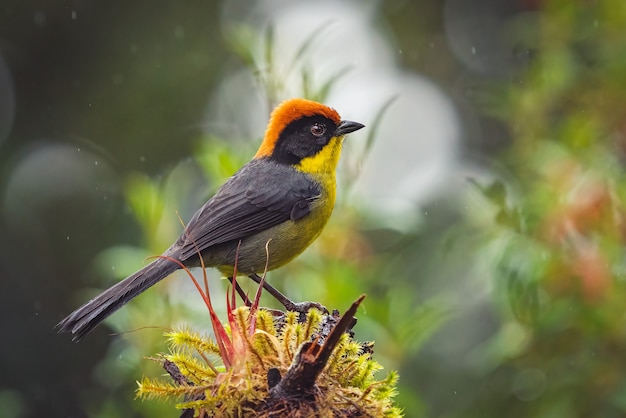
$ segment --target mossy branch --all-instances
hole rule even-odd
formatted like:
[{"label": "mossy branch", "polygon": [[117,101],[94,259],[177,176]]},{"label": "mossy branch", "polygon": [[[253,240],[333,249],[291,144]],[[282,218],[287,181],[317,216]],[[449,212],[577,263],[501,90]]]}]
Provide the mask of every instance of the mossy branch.
[{"label": "mossy branch", "polygon": [[[259,310],[255,313],[256,320],[251,322],[250,308],[244,307],[233,310],[234,323],[226,327],[230,335],[237,333],[240,343],[235,345],[236,356],[232,358],[230,367],[203,364],[208,350],[213,357],[215,344],[188,330],[166,333],[173,353],[152,359],[161,362],[174,383],[144,379],[139,385],[138,396],[147,399],[183,399],[176,406],[184,411],[182,416],[267,417],[271,416],[292,417],[326,416],[331,417],[379,416],[402,417],[401,410],[394,406],[392,399],[396,393],[397,373],[391,373],[382,380],[376,380],[374,374],[383,368],[372,359],[372,344],[354,342],[352,328],[356,323],[354,316],[364,297],[363,295],[340,317],[338,310],[327,316],[313,309],[300,322],[297,313]],[[250,336],[243,331],[252,322],[258,326]],[[212,370],[221,370],[215,376]]]}]

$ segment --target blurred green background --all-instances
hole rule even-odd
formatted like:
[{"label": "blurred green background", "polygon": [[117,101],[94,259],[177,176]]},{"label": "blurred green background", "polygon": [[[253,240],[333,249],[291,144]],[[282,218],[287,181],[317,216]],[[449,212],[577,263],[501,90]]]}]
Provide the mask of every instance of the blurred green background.
[{"label": "blurred green background", "polygon": [[[81,303],[142,265],[145,257],[161,253],[182,231],[176,213],[186,221],[223,181],[255,153],[271,108],[284,97],[303,96],[320,99],[368,128],[348,137],[339,171],[340,193],[333,218],[320,240],[292,264],[270,274],[269,280],[296,300],[310,299],[343,310],[362,293],[369,295],[358,315],[357,339],[375,341],[375,359],[401,375],[397,401],[409,417],[620,417],[626,415],[626,258],[625,162],[626,136],[626,4],[623,0],[271,1],[162,1],[110,2],[9,0],[0,5],[0,361],[0,417],[142,417],[177,416],[171,405],[133,400],[137,380],[163,372],[143,358],[164,349],[162,331],[175,324],[188,323],[199,329],[209,329],[208,315],[188,279],[176,274],[132,302],[78,345],[52,327]],[[223,313],[225,285],[215,272],[209,272],[214,299]]]}]

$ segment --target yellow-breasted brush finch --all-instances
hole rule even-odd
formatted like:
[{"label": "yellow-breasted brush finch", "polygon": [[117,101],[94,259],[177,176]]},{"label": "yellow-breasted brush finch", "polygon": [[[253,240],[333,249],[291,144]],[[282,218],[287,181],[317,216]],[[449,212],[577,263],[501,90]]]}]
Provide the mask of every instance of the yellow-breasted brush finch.
[{"label": "yellow-breasted brush finch", "polygon": [[[336,110],[319,103],[302,99],[290,99],[279,105],[272,113],[262,144],[253,158],[221,186],[214,196],[194,215],[177,241],[163,253],[164,258],[158,258],[134,274],[111,287],[73,312],[57,325],[60,332],[71,332],[75,341],[80,340],[106,318],[132,299],[181,267],[167,258],[178,260],[188,267],[200,266],[199,252],[206,267],[215,267],[226,276],[232,276],[236,258],[238,273],[246,274],[258,282],[258,273],[263,273],[266,265],[268,270],[275,269],[289,262],[309,246],[320,234],[333,210],[336,192],[336,171],[345,135],[365,127],[360,123],[342,120]],[[265,288],[281,301],[288,310],[299,307],[269,285]]]}]

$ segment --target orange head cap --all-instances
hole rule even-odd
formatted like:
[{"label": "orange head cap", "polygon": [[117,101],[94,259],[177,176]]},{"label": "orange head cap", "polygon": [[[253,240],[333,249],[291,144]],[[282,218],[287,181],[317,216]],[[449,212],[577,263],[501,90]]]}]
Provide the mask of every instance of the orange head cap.
[{"label": "orange head cap", "polygon": [[273,154],[276,144],[283,130],[291,123],[301,118],[315,116],[321,116],[331,120],[338,126],[341,121],[340,115],[333,109],[320,103],[309,100],[298,98],[292,98],[284,101],[273,110],[265,134],[264,139],[254,158],[268,157]]}]

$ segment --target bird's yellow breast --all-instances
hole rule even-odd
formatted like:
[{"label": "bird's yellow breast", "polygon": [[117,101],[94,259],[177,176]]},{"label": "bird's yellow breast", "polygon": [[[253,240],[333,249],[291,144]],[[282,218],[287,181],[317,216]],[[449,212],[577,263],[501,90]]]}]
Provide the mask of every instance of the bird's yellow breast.
[{"label": "bird's yellow breast", "polygon": [[279,267],[289,262],[300,254],[319,237],[330,217],[334,207],[336,196],[336,170],[340,157],[343,137],[334,137],[329,142],[320,152],[313,156],[302,159],[295,167],[299,171],[305,173],[310,176],[321,185],[321,191],[319,197],[311,204],[311,212],[302,219],[295,221],[288,221],[276,227],[272,234],[279,237],[275,242],[270,242],[270,259],[271,269]]},{"label": "bird's yellow breast", "polygon": [[333,137],[329,142],[321,151],[314,155],[303,159],[295,166],[297,170],[307,174],[321,185],[321,193],[319,198],[313,203],[311,213],[307,217],[295,223],[306,229],[309,234],[316,232],[311,242],[318,237],[332,214],[336,197],[336,171],[340,157],[344,137]]}]

